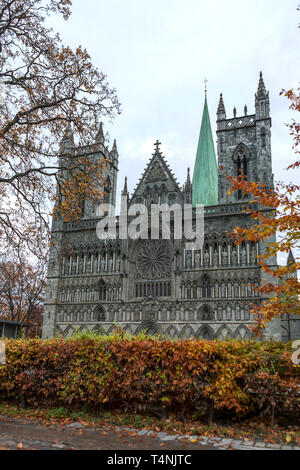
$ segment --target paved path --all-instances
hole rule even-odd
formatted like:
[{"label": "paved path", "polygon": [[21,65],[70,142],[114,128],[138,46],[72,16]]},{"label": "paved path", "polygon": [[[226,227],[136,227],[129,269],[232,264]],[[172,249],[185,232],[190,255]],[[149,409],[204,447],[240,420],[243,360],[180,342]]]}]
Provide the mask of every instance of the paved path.
[{"label": "paved path", "polygon": [[230,439],[212,438],[196,436],[169,435],[163,432],[156,433],[144,430],[140,431],[127,428],[111,427],[87,427],[78,422],[63,426],[52,425],[48,426],[32,419],[11,418],[0,414],[0,449],[9,449],[56,450],[60,449],[67,450],[158,450],[216,450],[239,449],[255,450],[274,449],[291,450],[293,446],[282,446],[274,444],[256,443],[252,441],[239,441]]}]

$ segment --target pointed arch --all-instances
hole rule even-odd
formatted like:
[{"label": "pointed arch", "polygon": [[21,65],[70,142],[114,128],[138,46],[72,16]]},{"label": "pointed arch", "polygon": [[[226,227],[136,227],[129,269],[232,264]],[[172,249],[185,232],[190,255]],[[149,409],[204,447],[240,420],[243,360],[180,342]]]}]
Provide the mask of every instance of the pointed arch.
[{"label": "pointed arch", "polygon": [[[245,144],[244,143],[240,143],[236,148],[233,154],[233,159],[235,168],[234,175],[234,176],[238,176],[243,175],[247,181],[248,171],[248,163],[250,158],[250,154],[249,150]],[[243,197],[242,190],[238,190],[237,193],[237,199],[242,199]]]},{"label": "pointed arch", "polygon": [[185,325],[181,331],[179,336],[180,336],[181,339],[185,339],[195,337],[195,333],[193,329],[190,325]]},{"label": "pointed arch", "polygon": [[216,336],[218,339],[222,341],[223,340],[232,338],[232,333],[230,329],[227,325],[222,325],[218,330]]},{"label": "pointed arch", "polygon": [[73,336],[71,335],[75,334],[76,331],[70,324],[64,331],[63,333],[64,337]]},{"label": "pointed arch", "polygon": [[208,325],[202,325],[198,330],[196,334],[197,339],[215,340],[215,334],[212,328]]},{"label": "pointed arch", "polygon": [[93,316],[93,320],[99,322],[104,322],[105,320],[105,312],[104,308],[100,305],[99,305],[94,309]]},{"label": "pointed arch", "polygon": [[140,333],[144,332],[147,335],[152,336],[157,334],[160,332],[160,328],[157,322],[149,319],[144,321],[137,327],[136,332],[137,336]]},{"label": "pointed arch", "polygon": [[249,340],[252,338],[252,334],[247,326],[242,324],[236,329],[234,334],[234,338],[240,340]]},{"label": "pointed arch", "polygon": [[179,334],[177,328],[173,325],[171,325],[165,332],[165,334],[171,338],[173,338],[174,339],[179,337]]}]

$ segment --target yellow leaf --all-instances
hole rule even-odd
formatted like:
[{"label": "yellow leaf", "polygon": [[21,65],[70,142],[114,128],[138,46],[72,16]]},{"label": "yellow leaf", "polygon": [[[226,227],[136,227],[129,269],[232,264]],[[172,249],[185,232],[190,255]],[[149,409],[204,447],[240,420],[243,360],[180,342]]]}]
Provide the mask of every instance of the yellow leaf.
[{"label": "yellow leaf", "polygon": [[291,442],[292,438],[290,435],[287,435],[286,437],[286,441],[287,443]]},{"label": "yellow leaf", "polygon": [[23,448],[23,444],[20,442],[17,447],[18,449],[22,449]]}]

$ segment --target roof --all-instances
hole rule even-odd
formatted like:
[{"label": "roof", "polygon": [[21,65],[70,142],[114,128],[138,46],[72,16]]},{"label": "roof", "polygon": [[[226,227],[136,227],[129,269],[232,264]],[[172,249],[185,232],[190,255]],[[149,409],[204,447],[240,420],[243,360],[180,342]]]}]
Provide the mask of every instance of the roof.
[{"label": "roof", "polygon": [[206,96],[203,111],[202,120],[198,144],[196,158],[193,175],[192,188],[192,198],[193,206],[200,204],[207,206],[218,205],[218,174],[217,163],[212,132],[211,127]]}]

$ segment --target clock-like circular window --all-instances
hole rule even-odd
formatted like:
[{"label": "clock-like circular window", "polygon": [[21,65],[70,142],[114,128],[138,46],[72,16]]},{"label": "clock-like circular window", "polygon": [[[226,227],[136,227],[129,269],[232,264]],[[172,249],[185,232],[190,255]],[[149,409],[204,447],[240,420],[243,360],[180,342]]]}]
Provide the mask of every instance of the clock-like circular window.
[{"label": "clock-like circular window", "polygon": [[171,256],[169,244],[166,240],[153,240],[151,241],[146,241],[139,247],[136,259],[136,266],[138,277],[142,279],[152,279],[152,280],[170,277],[171,271]]}]

